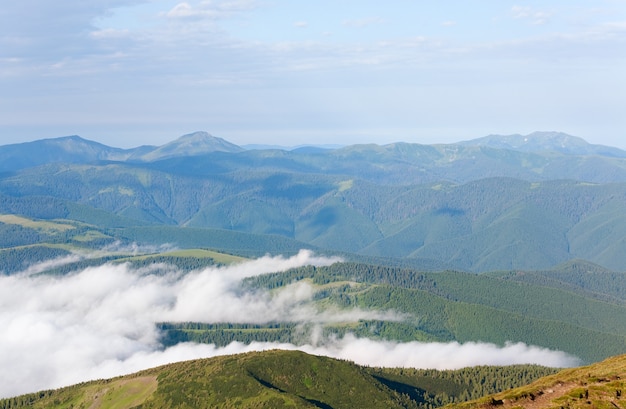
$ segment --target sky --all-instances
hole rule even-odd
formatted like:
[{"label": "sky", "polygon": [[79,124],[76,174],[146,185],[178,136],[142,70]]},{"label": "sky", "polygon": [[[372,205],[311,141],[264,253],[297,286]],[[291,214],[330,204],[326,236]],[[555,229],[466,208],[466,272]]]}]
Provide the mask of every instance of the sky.
[{"label": "sky", "polygon": [[[302,350],[308,353],[333,357],[372,366],[450,369],[479,365],[501,365],[531,363],[555,367],[575,366],[581,364],[577,358],[562,352],[516,342],[499,346],[481,342],[451,343],[392,342],[347,336],[340,338],[322,338],[321,325],[334,322],[354,322],[360,319],[397,320],[407,318],[393,311],[375,311],[359,309],[318,309],[313,305],[314,289],[307,282],[297,282],[275,291],[247,289],[240,284],[244,278],[305,265],[330,265],[338,259],[317,257],[307,250],[289,258],[266,257],[224,267],[206,269],[184,274],[172,267],[167,273],[153,274],[152,267],[136,270],[126,264],[102,265],[64,276],[36,275],[51,262],[31,266],[27,271],[9,276],[0,273],[0,328],[0,398],[70,385],[88,380],[108,378],[176,361],[253,351],[275,349]],[[219,349],[214,345],[185,343],[166,348],[161,345],[156,322],[209,322],[262,323],[285,321],[314,326],[309,340],[302,345],[265,342],[246,345],[235,342]],[[76,261],[72,255],[69,259],[54,261],[58,264]]]},{"label": "sky", "polygon": [[336,144],[409,142],[418,143],[448,143],[495,134],[526,134],[536,131],[559,131],[583,138],[589,142],[626,148],[626,0],[524,0],[444,1],[400,0],[133,0],[23,0],[5,2],[0,10],[0,145],[75,134],[116,147],[130,148],[145,144],[162,145],[186,133],[203,130],[237,144]]}]

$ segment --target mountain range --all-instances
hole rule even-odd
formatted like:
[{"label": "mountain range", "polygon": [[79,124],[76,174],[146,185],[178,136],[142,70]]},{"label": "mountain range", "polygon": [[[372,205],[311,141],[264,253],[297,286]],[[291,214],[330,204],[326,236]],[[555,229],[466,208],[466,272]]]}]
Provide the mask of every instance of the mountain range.
[{"label": "mountain range", "polygon": [[[203,132],[196,132],[159,147],[141,147],[125,151],[75,137],[66,137],[0,147],[0,163],[4,172],[0,177],[0,212],[39,217],[46,212],[32,204],[57,200],[55,217],[67,217],[67,206],[87,206],[101,213],[83,212],[83,222],[102,224],[103,213],[124,218],[123,224],[212,229],[292,240],[292,247],[306,247],[368,256],[415,260],[428,269],[452,268],[476,272],[513,269],[544,269],[572,259],[584,259],[618,271],[626,264],[626,219],[626,152],[613,148],[591,145],[578,138],[554,132],[484,138],[451,145],[426,145],[399,143],[384,145],[354,145],[336,149],[306,148],[292,150],[266,149],[247,150]],[[184,243],[170,233],[171,245],[195,247],[198,243]],[[263,248],[239,249],[263,254]],[[218,250],[233,251],[228,246]]]},{"label": "mountain range", "polygon": [[130,149],[125,149],[110,147],[97,142],[84,139],[77,135],[39,140],[23,143],[0,146],[0,171],[11,171],[51,163],[89,163],[97,161],[148,161],[221,151],[228,152],[239,152],[243,149],[220,138],[214,137],[205,132],[197,132],[180,137],[176,140],[161,146],[142,146]]},{"label": "mountain range", "polygon": [[[313,145],[292,149],[266,148],[262,145],[249,145],[254,149],[246,149],[204,132],[193,132],[161,146],[142,146],[130,149],[114,148],[76,136],[45,139],[29,142],[0,146],[0,173],[52,163],[93,163],[97,161],[138,162],[154,162],[172,158],[195,157],[217,152],[232,153],[249,152],[240,159],[251,158],[268,165],[275,165],[276,160],[283,160],[282,165],[302,166],[307,164],[313,171],[317,167],[335,173],[349,171],[351,167],[342,167],[339,162],[346,160],[355,161],[366,177],[364,164],[371,160],[375,164],[383,161],[393,161],[401,169],[425,170],[443,167],[443,172],[434,172],[433,176],[458,172],[455,165],[476,165],[481,161],[491,160],[484,165],[500,166],[500,176],[516,176],[507,172],[506,162],[512,159],[516,161],[513,166],[526,168],[527,176],[534,174],[537,179],[558,179],[560,169],[550,169],[560,163],[575,168],[582,165],[572,157],[598,157],[606,161],[607,166],[613,165],[622,168],[619,161],[614,163],[611,158],[626,158],[626,151],[607,146],[590,144],[580,138],[557,132],[537,132],[527,135],[494,135],[454,144],[426,145],[402,143],[394,143],[386,145],[356,145],[334,148],[327,146],[317,148]],[[555,174],[540,175],[547,170]],[[300,156],[314,156],[305,160]],[[282,151],[285,156],[280,156],[276,151]],[[554,155],[565,155],[569,160]],[[499,151],[513,151],[507,154]],[[470,180],[462,178],[456,181]],[[489,173],[479,176],[487,177]]]}]

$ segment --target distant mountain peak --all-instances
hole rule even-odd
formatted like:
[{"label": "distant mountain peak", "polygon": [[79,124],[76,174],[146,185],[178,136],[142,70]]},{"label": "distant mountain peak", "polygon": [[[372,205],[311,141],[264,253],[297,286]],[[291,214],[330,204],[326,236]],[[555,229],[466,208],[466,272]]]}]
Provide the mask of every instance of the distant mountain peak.
[{"label": "distant mountain peak", "polygon": [[224,140],[214,136],[205,131],[197,131],[195,132],[183,135],[176,139],[174,142],[185,143],[200,143],[213,142],[217,140]]},{"label": "distant mountain peak", "polygon": [[77,135],[43,139],[29,142],[0,146],[0,171],[10,171],[52,163],[88,163],[101,160],[124,160],[130,155],[127,151],[117,148],[113,148],[91,140],[85,139]]},{"label": "distant mountain peak", "polygon": [[231,143],[221,138],[212,135],[204,131],[199,131],[186,134],[173,141],[159,147],[142,157],[143,160],[151,161],[182,156],[195,156],[213,152],[228,152],[232,153],[244,151],[242,147]]},{"label": "distant mountain peak", "polygon": [[95,141],[89,140],[76,135],[71,135],[62,137],[50,139],[44,139],[42,142],[47,145],[56,147],[58,149],[68,152],[77,153],[88,151],[92,151],[94,155],[104,158],[108,154],[113,151],[121,151],[117,148],[113,148]]},{"label": "distant mountain peak", "polygon": [[551,131],[537,131],[526,135],[517,134],[505,135],[492,134],[485,137],[472,140],[467,142],[474,144],[485,144],[500,145],[504,147],[520,148],[527,147],[539,148],[540,147],[559,147],[563,148],[569,146],[586,146],[590,145],[584,139],[561,132]]},{"label": "distant mountain peak", "polygon": [[78,135],[70,135],[64,136],[51,138],[47,138],[31,142],[25,142],[25,144],[35,145],[41,143],[48,144],[61,145],[71,143],[76,143],[94,145],[104,146],[103,144],[90,140],[84,138]]},{"label": "distant mountain peak", "polygon": [[507,149],[525,152],[556,152],[568,155],[597,155],[626,158],[626,152],[617,148],[600,145],[590,144],[582,138],[570,135],[562,132],[550,131],[537,131],[526,135],[517,134],[507,135],[491,135],[467,141],[460,142],[459,145],[470,146],[482,146],[499,149]]}]

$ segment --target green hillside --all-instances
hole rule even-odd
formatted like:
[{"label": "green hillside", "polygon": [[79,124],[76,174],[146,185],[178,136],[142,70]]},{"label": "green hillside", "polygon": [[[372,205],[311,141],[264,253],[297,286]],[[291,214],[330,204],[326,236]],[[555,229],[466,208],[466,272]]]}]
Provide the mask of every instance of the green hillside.
[{"label": "green hillside", "polygon": [[36,408],[164,408],[284,408],[429,408],[525,384],[540,377],[554,372],[554,370],[535,366],[483,367],[452,371],[415,370],[411,369],[381,369],[362,367],[349,362],[292,351],[273,350],[176,363],[122,377],[85,383],[69,387],[0,400],[0,409],[25,407]]},{"label": "green hillside", "polygon": [[[610,284],[599,279],[597,286],[589,290],[580,288],[575,293],[569,284],[547,286],[542,283],[522,282],[498,275],[479,275],[458,272],[422,273],[413,270],[354,263],[338,263],[327,267],[304,267],[284,273],[275,273],[248,279],[248,285],[276,288],[298,280],[308,280],[319,287],[317,302],[346,307],[394,311],[407,317],[403,322],[389,323],[373,323],[363,322],[348,329],[361,336],[408,341],[414,340],[431,341],[482,341],[503,345],[508,341],[538,345],[567,352],[591,363],[626,351],[626,299],[615,294]],[[607,280],[615,279],[614,275],[606,275]]]},{"label": "green hillside", "polygon": [[[326,173],[315,174],[298,171],[240,168],[225,173],[196,175],[169,173],[150,165],[107,163],[99,165],[47,165],[0,178],[0,212],[41,220],[68,219],[117,230],[114,235],[135,240],[162,244],[166,237],[177,237],[175,245],[192,248],[213,247],[228,251],[241,250],[253,255],[281,248],[291,252],[297,246],[377,257],[404,259],[432,260],[455,269],[478,272],[519,269],[528,270],[546,269],[572,259],[584,259],[619,272],[626,263],[626,243],[621,239],[626,231],[626,203],[619,198],[626,196],[626,183],[602,184],[561,180],[536,182],[498,177],[475,180],[464,184],[445,182],[422,184],[386,184]],[[0,231],[0,242],[5,241],[7,246],[38,243],[48,239],[43,232],[37,232],[24,242],[17,242],[4,225]],[[228,246],[217,247],[203,242],[207,236],[224,236]],[[235,246],[228,237],[236,237],[239,243]],[[205,229],[207,234],[195,233]]]}]

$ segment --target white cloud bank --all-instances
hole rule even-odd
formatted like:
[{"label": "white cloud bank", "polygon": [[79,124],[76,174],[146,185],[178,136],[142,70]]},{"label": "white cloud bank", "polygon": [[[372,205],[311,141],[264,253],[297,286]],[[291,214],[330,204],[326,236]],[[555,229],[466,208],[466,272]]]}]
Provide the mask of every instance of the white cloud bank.
[{"label": "white cloud bank", "polygon": [[131,271],[127,265],[105,265],[62,277],[17,275],[0,277],[0,369],[0,398],[72,384],[90,379],[110,377],[180,360],[274,348],[297,349],[310,353],[346,359],[366,365],[441,368],[456,368],[470,365],[487,364],[538,363],[553,366],[571,366],[578,362],[564,353],[520,344],[507,345],[503,348],[491,344],[425,343],[412,342],[408,343],[382,342],[348,336],[313,345],[298,346],[274,343],[232,344],[222,349],[214,346],[185,343],[165,349],[159,344],[159,334],[154,324],[163,321],[242,322],[260,323],[276,320],[323,323],[337,320],[376,319],[393,318],[393,314],[358,310],[340,313],[319,312],[310,302],[314,290],[307,283],[297,283],[273,293],[263,290],[245,291],[239,286],[243,278],[309,264],[326,265],[338,260],[314,257],[310,252],[303,251],[291,258],[268,257],[223,268],[211,268],[185,275],[175,272],[164,275],[151,275],[149,270]]}]

